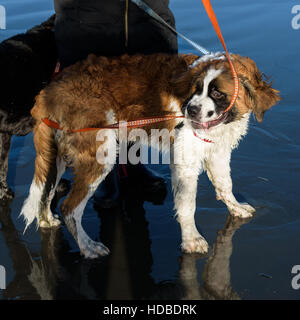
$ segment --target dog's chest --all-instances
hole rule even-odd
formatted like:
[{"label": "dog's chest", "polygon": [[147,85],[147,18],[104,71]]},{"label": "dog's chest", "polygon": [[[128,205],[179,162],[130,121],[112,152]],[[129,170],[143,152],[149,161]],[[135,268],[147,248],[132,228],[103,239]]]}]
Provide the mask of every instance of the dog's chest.
[{"label": "dog's chest", "polygon": [[238,121],[225,125],[221,125],[215,129],[206,131],[204,130],[194,131],[186,120],[184,126],[181,128],[176,130],[174,142],[174,160],[179,157],[181,159],[185,159],[185,163],[190,165],[196,162],[202,162],[209,157],[213,153],[221,153],[226,150],[231,150],[237,147],[242,137],[246,135],[248,127],[249,114],[246,114],[243,118]]}]

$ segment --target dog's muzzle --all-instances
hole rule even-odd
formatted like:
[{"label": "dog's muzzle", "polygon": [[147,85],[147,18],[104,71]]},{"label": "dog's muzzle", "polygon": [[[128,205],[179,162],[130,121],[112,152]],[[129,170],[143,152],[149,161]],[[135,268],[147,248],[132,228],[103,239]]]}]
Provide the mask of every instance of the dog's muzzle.
[{"label": "dog's muzzle", "polygon": [[200,129],[207,130],[218,125],[222,123],[227,119],[228,113],[226,113],[222,112],[217,119],[211,121],[205,122],[200,122],[196,120],[193,119],[197,118],[197,116],[199,112],[199,108],[195,107],[191,107],[187,109],[187,112],[193,128],[196,129]]}]

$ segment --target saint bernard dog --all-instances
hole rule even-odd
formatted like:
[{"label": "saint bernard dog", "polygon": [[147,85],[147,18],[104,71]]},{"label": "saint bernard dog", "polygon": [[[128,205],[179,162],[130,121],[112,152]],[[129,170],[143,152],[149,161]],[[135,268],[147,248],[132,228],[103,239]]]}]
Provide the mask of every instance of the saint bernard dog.
[{"label": "saint bernard dog", "polygon": [[[230,172],[231,152],[247,132],[250,115],[252,111],[260,123],[263,119],[264,113],[280,100],[278,93],[263,77],[256,65],[250,58],[232,54],[232,60],[240,82],[239,95],[233,107],[229,111],[224,113],[230,102],[234,91],[233,80],[229,64],[224,54],[218,53],[204,56],[200,58],[193,55],[170,55],[164,54],[125,56],[110,58],[90,55],[87,59],[65,69],[37,96],[35,105],[31,112],[36,121],[34,132],[34,141],[36,150],[35,171],[28,198],[24,203],[21,214],[25,217],[26,229],[36,218],[39,228],[57,227],[60,221],[51,214],[50,205],[60,179],[67,167],[72,167],[74,180],[71,191],[61,205],[61,212],[68,229],[76,241],[85,258],[95,258],[108,254],[110,250],[100,242],[95,242],[87,235],[82,226],[82,218],[85,207],[99,185],[112,169],[113,164],[101,164],[96,161],[97,150],[107,151],[112,143],[118,141],[118,129],[109,129],[108,139],[97,141],[97,130],[93,131],[73,133],[69,130],[91,127],[98,128],[120,121],[127,121],[155,116],[180,115],[184,117],[150,125],[144,129],[150,133],[152,129],[166,129],[175,132],[171,150],[184,150],[185,163],[171,163],[172,182],[177,220],[180,224],[182,233],[182,251],[189,252],[207,253],[209,245],[197,230],[194,218],[198,175],[205,170],[214,186],[217,198],[225,203],[231,215],[243,218],[251,217],[256,210],[248,204],[238,202],[232,192],[232,182]],[[46,118],[57,123],[64,130],[58,130],[47,125],[42,120]]]}]

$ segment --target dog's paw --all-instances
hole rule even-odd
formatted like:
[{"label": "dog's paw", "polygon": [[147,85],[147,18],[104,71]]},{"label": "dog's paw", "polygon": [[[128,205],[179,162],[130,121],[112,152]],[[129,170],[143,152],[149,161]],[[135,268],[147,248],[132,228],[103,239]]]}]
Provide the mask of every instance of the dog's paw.
[{"label": "dog's paw", "polygon": [[41,214],[39,217],[39,219],[38,224],[40,228],[53,228],[58,227],[61,223],[60,219],[59,221],[57,214],[56,216],[53,216],[52,212],[50,210],[45,214]]},{"label": "dog's paw", "polygon": [[110,251],[107,247],[100,242],[97,242],[90,240],[86,243],[83,243],[79,244],[81,254],[87,259],[95,259],[101,257],[103,257],[109,255]]},{"label": "dog's paw", "polygon": [[47,220],[43,219],[39,221],[39,227],[42,228],[49,228],[58,227],[61,223],[59,219],[53,217]]},{"label": "dog's paw", "polygon": [[256,211],[253,207],[246,203],[241,203],[243,204],[234,205],[228,208],[229,211],[232,216],[243,218],[248,218],[252,217],[254,212]]},{"label": "dog's paw", "polygon": [[251,213],[253,213],[257,210],[256,209],[247,203],[241,203],[240,205],[246,210]]},{"label": "dog's paw", "polygon": [[184,240],[181,245],[181,248],[183,252],[188,253],[199,253],[204,254],[208,252],[209,246],[207,242],[204,238],[200,236],[191,240]]}]

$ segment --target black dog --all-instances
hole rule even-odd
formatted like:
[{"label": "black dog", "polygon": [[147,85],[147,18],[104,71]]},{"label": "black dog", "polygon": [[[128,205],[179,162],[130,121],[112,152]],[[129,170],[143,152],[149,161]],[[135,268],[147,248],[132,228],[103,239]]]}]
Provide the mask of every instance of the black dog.
[{"label": "black dog", "polygon": [[35,97],[40,91],[50,80],[56,64],[57,58],[54,30],[54,26],[55,16],[53,16],[40,25],[34,27],[23,34],[19,34],[0,43],[0,68],[1,72],[0,81],[0,199],[13,198],[13,192],[8,188],[6,177],[7,177],[8,159],[11,135],[26,135],[33,129],[34,121],[29,112],[33,106]]}]

